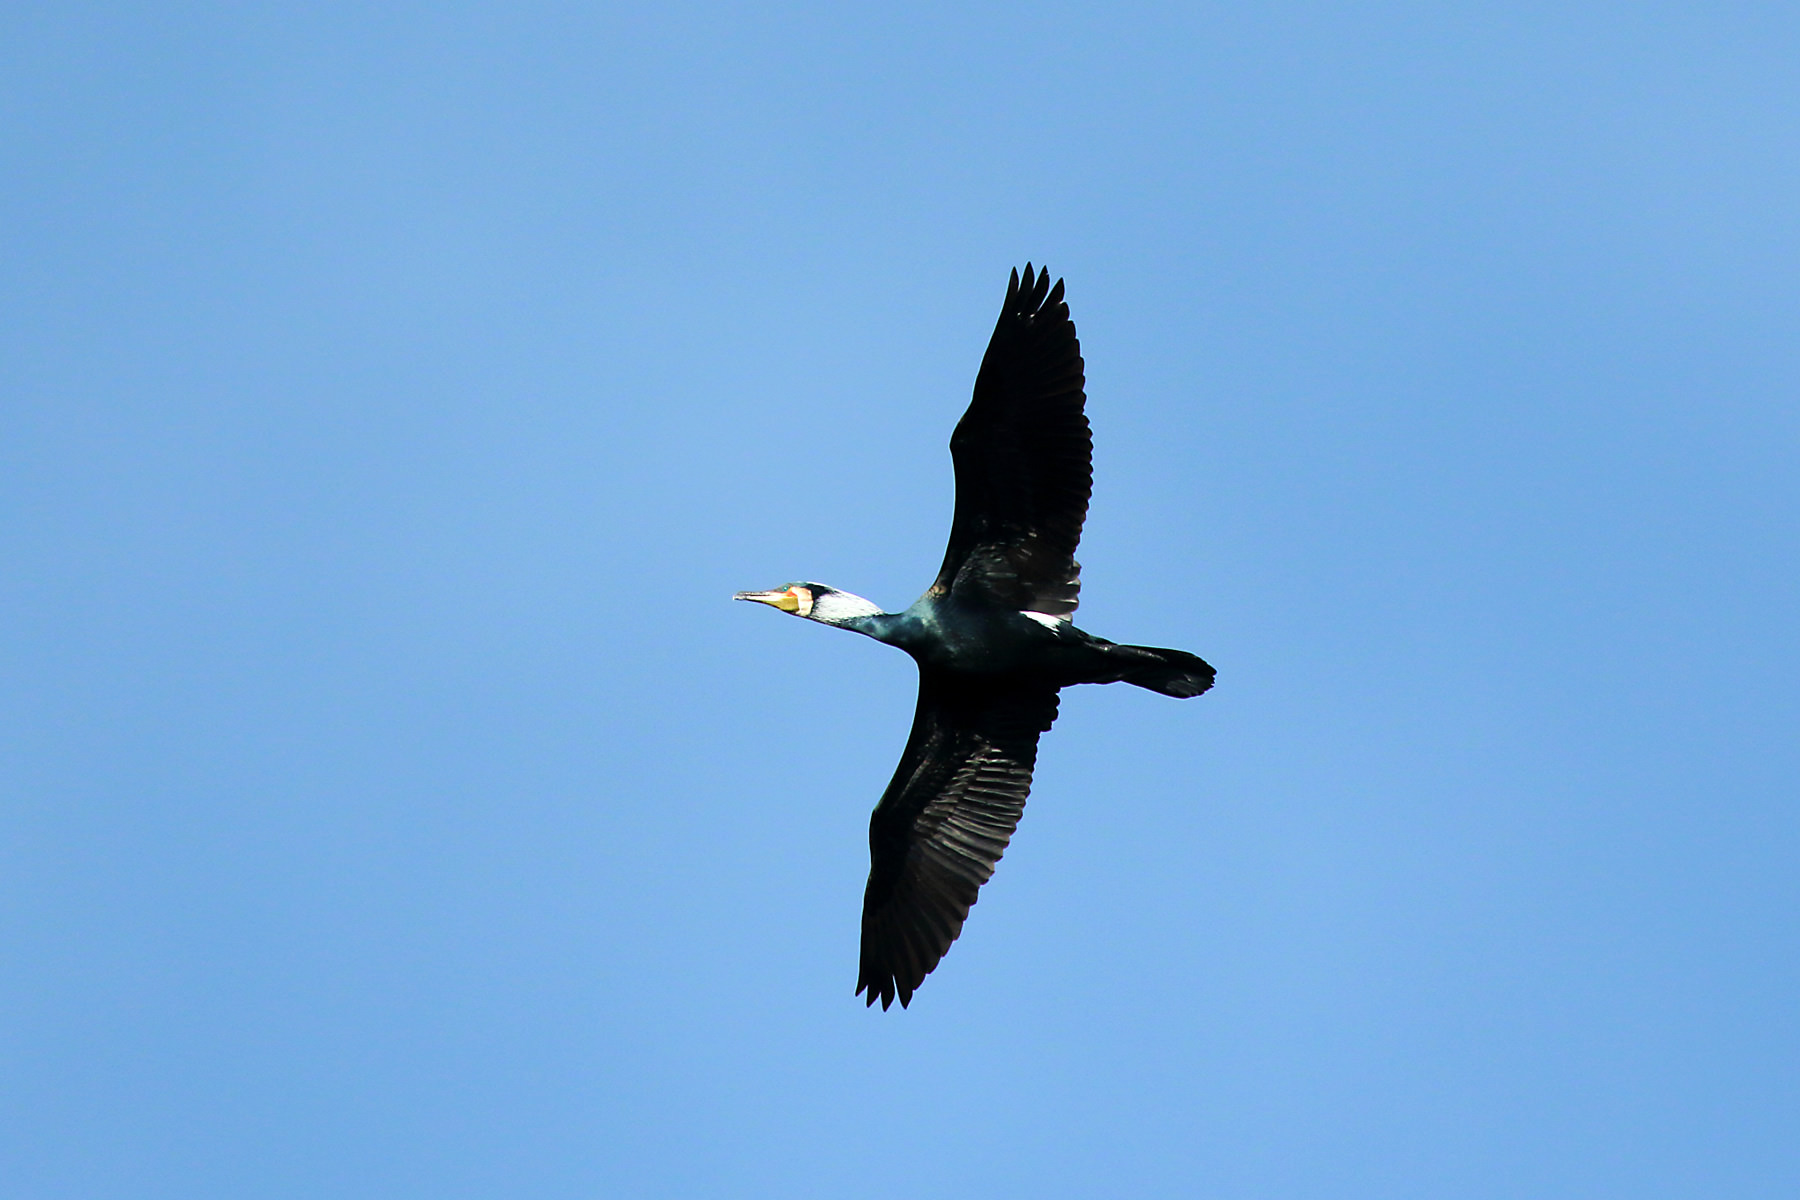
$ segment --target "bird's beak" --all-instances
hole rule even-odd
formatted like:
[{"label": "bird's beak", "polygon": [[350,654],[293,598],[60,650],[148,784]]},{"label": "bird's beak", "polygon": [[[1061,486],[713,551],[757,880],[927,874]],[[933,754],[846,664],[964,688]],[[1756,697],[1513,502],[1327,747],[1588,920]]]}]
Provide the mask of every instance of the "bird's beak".
[{"label": "bird's beak", "polygon": [[737,600],[754,601],[767,604],[789,613],[797,613],[801,603],[792,588],[767,591],[743,591],[735,593],[733,598]]}]

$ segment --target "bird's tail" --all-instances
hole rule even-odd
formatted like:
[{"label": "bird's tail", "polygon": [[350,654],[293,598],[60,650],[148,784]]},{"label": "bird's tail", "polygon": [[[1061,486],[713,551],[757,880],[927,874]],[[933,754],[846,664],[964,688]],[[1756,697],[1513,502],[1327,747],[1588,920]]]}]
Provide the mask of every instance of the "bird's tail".
[{"label": "bird's tail", "polygon": [[1206,692],[1214,684],[1215,669],[1198,656],[1180,650],[1130,645],[1116,645],[1111,648],[1114,656],[1128,660],[1119,676],[1121,680],[1171,697],[1190,698]]}]

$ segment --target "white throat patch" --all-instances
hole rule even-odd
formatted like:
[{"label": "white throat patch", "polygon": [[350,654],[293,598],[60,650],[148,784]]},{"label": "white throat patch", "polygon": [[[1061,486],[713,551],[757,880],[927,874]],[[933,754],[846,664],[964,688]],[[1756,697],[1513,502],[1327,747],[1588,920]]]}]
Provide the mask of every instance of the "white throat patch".
[{"label": "white throat patch", "polygon": [[812,619],[828,623],[837,623],[855,618],[876,615],[882,611],[879,606],[861,597],[842,592],[826,592],[814,595],[810,615]]}]

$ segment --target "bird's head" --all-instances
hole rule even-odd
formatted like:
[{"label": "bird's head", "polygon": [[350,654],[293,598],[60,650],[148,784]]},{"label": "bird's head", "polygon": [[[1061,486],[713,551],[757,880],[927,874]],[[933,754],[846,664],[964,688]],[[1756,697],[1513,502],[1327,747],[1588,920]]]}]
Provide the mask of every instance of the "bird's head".
[{"label": "bird's head", "polygon": [[734,599],[760,602],[800,617],[828,624],[845,624],[857,618],[875,615],[881,612],[880,607],[858,596],[815,582],[793,582],[768,591],[748,591],[735,593]]},{"label": "bird's head", "polygon": [[766,591],[741,591],[734,594],[736,600],[765,603],[782,611],[805,617],[811,617],[816,591],[821,590],[821,585],[804,582],[794,582]]}]

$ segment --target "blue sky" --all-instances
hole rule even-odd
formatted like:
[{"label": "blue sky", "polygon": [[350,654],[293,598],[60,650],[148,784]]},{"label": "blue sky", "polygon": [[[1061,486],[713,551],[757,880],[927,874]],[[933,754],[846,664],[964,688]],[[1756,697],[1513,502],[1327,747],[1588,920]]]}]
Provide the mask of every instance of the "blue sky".
[{"label": "blue sky", "polygon": [[[1800,1192],[1800,738],[1800,223],[1800,15],[1789,5],[644,6],[10,5],[0,32],[0,1128],[0,1191],[19,1198],[605,1196],[1785,1197]],[[953,501],[947,446],[1011,269],[1030,259],[1064,277],[1087,359],[1097,485],[1084,545],[1083,625],[1107,637],[1194,649],[1221,670],[1216,691],[1186,704],[1120,686],[1067,693],[1021,830],[958,944],[906,1013],[852,999],[867,817],[903,745],[915,681],[904,655],[727,600],[732,590],[815,578],[900,607],[935,573]]]}]

